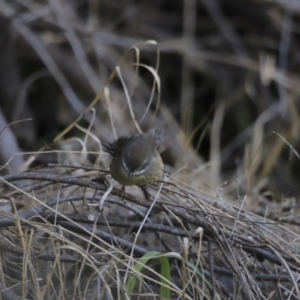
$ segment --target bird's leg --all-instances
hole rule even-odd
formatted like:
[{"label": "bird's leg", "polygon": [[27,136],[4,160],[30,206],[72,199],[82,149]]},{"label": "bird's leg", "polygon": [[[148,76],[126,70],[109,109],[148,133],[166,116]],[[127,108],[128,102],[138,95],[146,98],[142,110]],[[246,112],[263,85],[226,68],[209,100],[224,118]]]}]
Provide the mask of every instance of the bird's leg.
[{"label": "bird's leg", "polygon": [[121,199],[124,200],[126,196],[126,192],[125,187],[123,184],[121,191]]},{"label": "bird's leg", "polygon": [[139,186],[140,188],[143,192],[144,196],[146,200],[150,200],[150,198],[151,194],[148,192],[147,187],[146,185],[141,185],[143,186]]}]

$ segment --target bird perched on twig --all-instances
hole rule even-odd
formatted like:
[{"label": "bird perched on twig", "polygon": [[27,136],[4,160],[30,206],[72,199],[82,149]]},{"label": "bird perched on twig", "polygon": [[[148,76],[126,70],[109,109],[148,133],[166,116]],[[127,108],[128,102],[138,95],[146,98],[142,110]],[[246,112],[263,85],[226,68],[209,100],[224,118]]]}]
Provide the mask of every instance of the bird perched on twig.
[{"label": "bird perched on twig", "polygon": [[160,179],[163,175],[164,167],[161,157],[157,150],[158,145],[160,141],[159,132],[153,130],[148,132],[119,138],[113,143],[107,146],[104,146],[106,152],[108,152],[112,157],[110,168],[111,176],[117,181],[124,186],[130,186],[134,185],[143,186],[147,184],[153,183]]}]

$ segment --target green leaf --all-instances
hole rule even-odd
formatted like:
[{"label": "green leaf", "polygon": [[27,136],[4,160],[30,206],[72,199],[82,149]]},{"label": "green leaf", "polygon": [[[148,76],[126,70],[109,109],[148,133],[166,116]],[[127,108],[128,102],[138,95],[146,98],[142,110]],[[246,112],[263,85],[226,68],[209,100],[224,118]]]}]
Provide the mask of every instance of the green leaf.
[{"label": "green leaf", "polygon": [[133,273],[129,275],[126,286],[127,291],[130,297],[133,292],[134,288],[135,288],[139,281],[139,275],[143,269],[144,265],[146,265],[148,261],[154,258],[160,258],[161,268],[161,277],[160,296],[162,300],[166,300],[171,299],[170,280],[170,266],[168,258],[163,254],[157,251],[150,251],[138,260],[134,266],[134,271]]},{"label": "green leaf", "polygon": [[162,275],[161,281],[160,292],[160,296],[162,300],[171,299],[170,281],[171,277],[171,272],[169,260],[165,255],[163,255],[160,257],[161,265],[161,277]]}]

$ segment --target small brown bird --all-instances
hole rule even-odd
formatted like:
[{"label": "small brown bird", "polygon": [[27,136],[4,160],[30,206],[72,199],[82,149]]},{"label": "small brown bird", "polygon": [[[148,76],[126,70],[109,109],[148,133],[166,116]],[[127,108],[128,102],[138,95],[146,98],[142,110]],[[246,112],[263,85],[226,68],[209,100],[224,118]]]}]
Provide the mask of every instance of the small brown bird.
[{"label": "small brown bird", "polygon": [[111,144],[105,147],[105,149],[113,158],[110,165],[110,171],[113,178],[121,184],[125,186],[129,186],[136,185],[141,186],[155,182],[161,178],[164,170],[164,166],[160,155],[157,151],[157,147],[160,140],[158,132],[150,131],[149,132],[125,137],[121,137]]}]

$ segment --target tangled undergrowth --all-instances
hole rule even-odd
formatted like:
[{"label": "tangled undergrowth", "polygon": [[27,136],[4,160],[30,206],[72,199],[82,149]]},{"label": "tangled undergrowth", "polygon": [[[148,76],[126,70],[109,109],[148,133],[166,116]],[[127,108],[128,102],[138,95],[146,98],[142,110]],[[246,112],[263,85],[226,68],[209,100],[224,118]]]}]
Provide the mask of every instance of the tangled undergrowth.
[{"label": "tangled undergrowth", "polygon": [[[0,77],[1,109],[7,120],[0,113],[0,161],[2,165],[0,181],[0,290],[2,299],[249,299],[300,299],[299,284],[299,157],[298,150],[299,140],[298,11],[296,2],[290,1],[232,1],[183,1],[182,5],[165,1],[127,1],[119,5],[104,0],[99,7],[97,1],[11,1],[0,0]],[[162,129],[162,143],[159,150],[165,165],[165,176],[156,184],[140,187],[126,187],[126,192],[109,174],[109,156],[102,150],[104,146],[121,136],[145,132],[154,127]],[[20,148],[15,149],[6,135],[11,128]]]},{"label": "tangled undergrowth", "polygon": [[[164,180],[155,185],[148,186],[146,195],[136,187],[126,189],[125,196],[112,182],[107,171],[90,167],[55,165],[34,171],[2,176],[2,201],[10,208],[2,211],[1,226],[2,271],[7,287],[14,287],[15,293],[30,299],[114,299],[135,299],[134,295],[148,299],[176,299],[180,298],[191,299],[264,299],[282,294],[295,299],[299,297],[298,281],[299,265],[297,232],[280,222],[244,209],[251,198],[246,196],[232,203],[226,202],[223,198],[190,186],[170,175],[165,175]],[[16,296],[8,299],[20,299]]]}]

